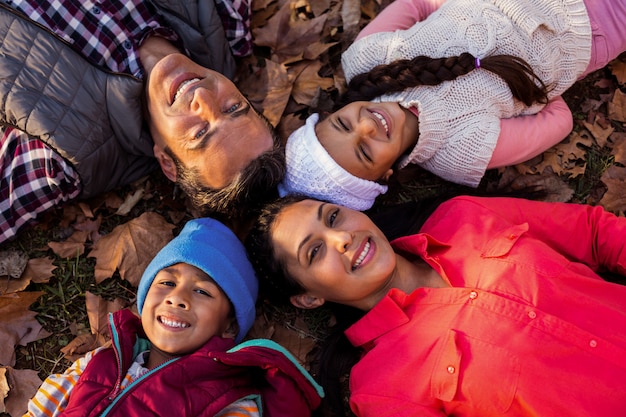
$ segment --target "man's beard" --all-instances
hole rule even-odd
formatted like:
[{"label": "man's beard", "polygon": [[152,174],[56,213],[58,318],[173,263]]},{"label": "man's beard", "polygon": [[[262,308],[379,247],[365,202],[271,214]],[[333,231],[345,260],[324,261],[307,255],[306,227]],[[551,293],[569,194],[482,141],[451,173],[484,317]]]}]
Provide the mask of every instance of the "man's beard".
[{"label": "man's beard", "polygon": [[252,161],[242,172],[237,175],[230,185],[220,189],[213,189],[201,183],[198,169],[186,167],[168,148],[166,151],[175,163],[177,171],[177,184],[188,197],[193,208],[201,216],[209,216],[214,215],[225,216],[229,218],[239,218],[244,217],[252,211],[256,210],[266,202],[277,197],[277,186],[284,177],[285,169],[285,162],[284,151],[279,144],[275,143],[274,147]]}]

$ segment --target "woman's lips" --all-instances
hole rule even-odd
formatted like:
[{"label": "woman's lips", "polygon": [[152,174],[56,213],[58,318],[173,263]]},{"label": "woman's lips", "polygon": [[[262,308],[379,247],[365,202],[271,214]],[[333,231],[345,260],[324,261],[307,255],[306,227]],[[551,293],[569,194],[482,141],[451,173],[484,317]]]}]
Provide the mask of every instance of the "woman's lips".
[{"label": "woman's lips", "polygon": [[359,251],[356,252],[352,263],[352,270],[355,270],[365,264],[370,260],[373,255],[375,246],[373,242],[368,238],[363,242],[359,248]]}]

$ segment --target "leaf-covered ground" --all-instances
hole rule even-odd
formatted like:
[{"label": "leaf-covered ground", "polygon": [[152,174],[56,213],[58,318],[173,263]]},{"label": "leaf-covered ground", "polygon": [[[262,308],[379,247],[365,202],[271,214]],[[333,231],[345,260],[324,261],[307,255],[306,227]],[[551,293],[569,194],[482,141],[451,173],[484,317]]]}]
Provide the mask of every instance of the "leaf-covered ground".
[{"label": "leaf-covered ground", "polygon": [[[66,205],[43,216],[37,225],[24,231],[16,240],[0,246],[0,412],[18,416],[25,410],[26,403],[46,375],[64,370],[76,357],[106,342],[106,313],[134,304],[136,286],[143,270],[154,254],[174,236],[191,216],[184,199],[159,171],[131,185],[91,200]],[[309,112],[329,110],[346,85],[340,65],[340,54],[363,26],[387,4],[389,0],[255,0],[253,25],[256,48],[253,56],[241,61],[237,82],[251,100],[276,126],[282,138],[301,125]],[[517,189],[529,186],[539,186],[548,191],[548,199],[598,205],[622,215],[626,209],[626,132],[626,59],[619,59],[574,85],[564,96],[574,115],[575,128],[568,138],[532,161],[488,173],[480,188],[486,191]],[[272,338],[287,347],[307,366],[310,362],[310,353],[332,324],[332,317],[323,309],[306,313],[274,306],[260,300],[258,318],[250,336]],[[410,178],[402,178],[376,206],[425,197],[451,190],[462,192],[464,188],[447,183],[418,168],[412,171]]]}]

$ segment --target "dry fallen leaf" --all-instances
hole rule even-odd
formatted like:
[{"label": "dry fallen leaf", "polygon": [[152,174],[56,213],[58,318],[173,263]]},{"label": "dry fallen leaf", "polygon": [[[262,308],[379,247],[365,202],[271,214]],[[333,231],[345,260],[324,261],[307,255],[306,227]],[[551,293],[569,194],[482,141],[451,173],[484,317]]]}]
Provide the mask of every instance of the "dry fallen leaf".
[{"label": "dry fallen leaf", "polygon": [[66,359],[72,362],[83,356],[88,352],[106,344],[107,340],[102,335],[98,334],[83,333],[79,335],[64,347],[60,349]]},{"label": "dry fallen leaf", "polygon": [[602,197],[600,204],[606,209],[615,213],[622,214],[626,213],[626,167],[619,167],[614,165],[608,168],[601,177],[602,182],[607,186],[607,190]]},{"label": "dry fallen leaf", "polygon": [[90,232],[82,230],[75,230],[69,238],[61,242],[49,242],[48,245],[56,255],[62,258],[74,258],[82,255],[85,251],[85,244],[89,236]]},{"label": "dry fallen leaf", "polygon": [[105,300],[105,299],[88,291],[86,293],[86,304],[91,333],[108,336],[108,314],[122,309],[126,307],[126,303],[124,300],[117,298],[112,301]]},{"label": "dry fallen leaf", "polygon": [[8,276],[15,279],[20,278],[22,274],[26,267],[28,260],[28,255],[24,252],[13,250],[7,251],[0,251],[0,276]]},{"label": "dry fallen leaf", "polygon": [[620,89],[616,89],[614,96],[612,101],[608,103],[608,117],[613,120],[621,122],[626,122],[626,94],[622,93]]},{"label": "dry fallen leaf", "polygon": [[277,13],[270,18],[265,26],[253,29],[253,33],[256,45],[270,47],[272,52],[272,60],[278,63],[287,64],[301,60],[306,46],[318,41],[326,20],[326,16],[322,15],[309,20],[303,20],[299,19],[295,21],[291,19],[291,8],[287,5],[280,8]]},{"label": "dry fallen leaf", "polygon": [[22,291],[32,282],[37,283],[43,283],[48,282],[53,275],[52,272],[56,268],[51,258],[36,258],[28,260],[25,269],[20,278],[16,279],[12,279],[8,277],[0,277],[0,294],[4,294]]},{"label": "dry fallen leaf", "polygon": [[616,78],[619,84],[622,85],[626,84],[626,62],[616,59],[609,64],[609,68],[610,68],[612,73]]},{"label": "dry fallen leaf", "polygon": [[137,218],[116,227],[107,235],[102,237],[94,246],[88,256],[96,258],[96,263],[94,272],[97,284],[110,277],[118,270],[122,279],[128,280],[132,285],[137,286],[141,276],[148,264],[161,248],[173,238],[172,230],[175,226],[167,222],[163,216],[153,212],[145,212]]},{"label": "dry fallen leaf", "polygon": [[41,292],[20,292],[11,294],[0,295],[0,365],[15,366],[15,347],[18,345],[25,345],[31,342],[48,336],[49,334],[45,332],[35,317],[37,313],[29,310],[30,305],[36,301],[43,293]]},{"label": "dry fallen leaf", "polygon": [[7,412],[4,401],[6,397],[7,398],[10,391],[10,385],[8,379],[8,371],[6,367],[0,367],[0,413],[4,413]]},{"label": "dry fallen leaf", "polygon": [[123,203],[121,204],[116,213],[118,215],[125,216],[129,214],[132,209],[143,197],[146,189],[142,186],[142,187],[136,190],[132,193],[128,193]]},{"label": "dry fallen leaf", "polygon": [[[35,394],[43,381],[39,377],[36,371],[32,370],[21,370],[10,367],[0,367],[0,395],[4,390],[5,382],[10,389],[4,399],[4,405],[0,400],[0,412],[5,412],[13,416],[21,416],[26,413],[28,402]],[[6,379],[3,384],[2,379]]]},{"label": "dry fallen leaf", "polygon": [[327,90],[333,87],[334,83],[332,78],[321,78],[318,74],[322,64],[318,61],[302,62],[301,64],[303,67],[296,79],[293,88],[292,94],[293,98],[297,103],[315,107],[317,106],[317,98],[319,98],[319,90]]}]

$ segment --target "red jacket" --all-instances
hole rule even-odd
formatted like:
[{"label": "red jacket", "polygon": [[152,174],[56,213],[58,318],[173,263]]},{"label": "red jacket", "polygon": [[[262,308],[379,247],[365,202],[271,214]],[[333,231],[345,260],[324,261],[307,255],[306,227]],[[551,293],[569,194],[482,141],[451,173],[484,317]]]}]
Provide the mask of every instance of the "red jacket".
[{"label": "red jacket", "polygon": [[133,351],[139,336],[143,336],[140,319],[128,310],[122,310],[110,315],[110,328],[113,346],[96,354],[88,364],[73,390],[63,416],[118,416],[122,417],[145,416],[213,416],[233,402],[244,397],[249,397],[261,402],[263,415],[272,417],[307,416],[319,405],[322,390],[288,352],[272,341],[261,339],[253,340],[234,346],[232,339],[212,338],[203,347],[191,354],[173,359],[148,372],[121,391],[119,386],[138,352]]}]

